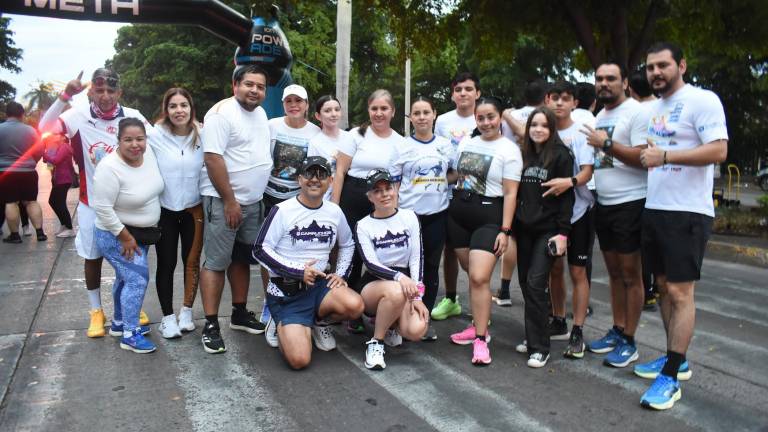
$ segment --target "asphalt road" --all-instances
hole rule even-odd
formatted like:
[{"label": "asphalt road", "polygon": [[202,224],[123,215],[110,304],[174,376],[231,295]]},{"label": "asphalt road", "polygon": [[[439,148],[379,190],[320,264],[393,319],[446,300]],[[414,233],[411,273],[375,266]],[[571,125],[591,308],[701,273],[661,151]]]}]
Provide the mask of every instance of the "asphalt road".
[{"label": "asphalt road", "polygon": [[[198,330],[177,340],[164,340],[154,328],[150,338],[158,344],[157,352],[142,356],[122,350],[112,337],[87,339],[87,303],[82,272],[82,260],[77,257],[72,239],[39,243],[26,237],[23,245],[0,244],[0,431],[92,431],[96,430],[193,431],[340,431],[359,430],[372,431],[436,430],[449,431],[570,430],[609,431],[622,430],[717,431],[768,430],[768,294],[766,269],[707,259],[697,291],[697,329],[688,355],[694,377],[683,385],[683,399],[669,412],[652,412],[639,407],[639,398],[650,382],[634,376],[629,369],[613,369],[601,365],[602,356],[588,354],[581,362],[562,358],[565,342],[553,342],[553,357],[547,367],[536,371],[525,366],[525,357],[513,350],[523,337],[522,302],[519,289],[513,289],[513,308],[492,308],[492,365],[480,369],[470,364],[471,348],[452,345],[446,336],[467,326],[466,277],[460,276],[460,297],[466,311],[462,316],[435,323],[440,339],[433,343],[409,343],[386,351],[387,370],[376,372],[363,368],[365,338],[337,329],[338,350],[327,353],[315,350],[310,368],[300,372],[288,370],[277,351],[267,346],[263,337],[228,330],[228,308],[222,307],[223,334],[229,351],[222,355],[206,355],[199,342],[203,315],[199,300],[194,307]],[[586,322],[585,335],[588,340],[601,336],[611,325],[606,273],[597,255],[592,297],[595,315]],[[644,313],[637,337],[642,361],[653,359],[665,349],[664,333],[658,313]],[[152,280],[144,307],[156,324],[161,316]],[[260,282],[254,268],[249,306],[259,310],[262,302]],[[113,276],[110,266],[105,265],[103,298],[108,317],[112,310],[109,290]],[[177,289],[175,305],[181,304],[181,289]],[[47,214],[48,232],[55,225]],[[221,305],[230,304],[227,294]],[[182,274],[177,270],[177,287]]]}]

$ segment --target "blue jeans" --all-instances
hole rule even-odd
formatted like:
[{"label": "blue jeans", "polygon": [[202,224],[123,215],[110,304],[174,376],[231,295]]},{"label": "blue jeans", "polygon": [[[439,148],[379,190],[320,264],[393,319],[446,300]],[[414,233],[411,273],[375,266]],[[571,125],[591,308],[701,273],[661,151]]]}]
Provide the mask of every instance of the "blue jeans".
[{"label": "blue jeans", "polygon": [[121,253],[122,247],[121,242],[110,232],[95,228],[96,243],[105,259],[111,264],[115,271],[116,276],[112,289],[114,305],[114,320],[123,322],[123,331],[131,331],[139,327],[139,316],[148,284],[149,274],[147,257],[148,247],[140,244],[141,255],[134,254],[132,261],[128,261]]}]

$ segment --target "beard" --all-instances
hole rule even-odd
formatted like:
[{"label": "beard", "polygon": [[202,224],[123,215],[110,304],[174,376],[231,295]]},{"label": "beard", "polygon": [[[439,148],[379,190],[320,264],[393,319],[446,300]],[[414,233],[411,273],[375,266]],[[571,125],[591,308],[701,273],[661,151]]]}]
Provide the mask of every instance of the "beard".
[{"label": "beard", "polygon": [[604,105],[611,105],[617,102],[619,98],[619,95],[611,93],[606,95],[601,95],[598,92],[597,101],[603,104]]}]

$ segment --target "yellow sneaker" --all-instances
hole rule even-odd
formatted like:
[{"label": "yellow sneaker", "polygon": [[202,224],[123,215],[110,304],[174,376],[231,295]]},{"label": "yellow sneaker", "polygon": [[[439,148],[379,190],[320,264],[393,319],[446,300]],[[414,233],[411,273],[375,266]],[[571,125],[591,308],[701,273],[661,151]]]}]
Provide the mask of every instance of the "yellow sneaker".
[{"label": "yellow sneaker", "polygon": [[147,314],[142,309],[140,312],[139,321],[140,325],[145,326],[150,324],[150,320]]},{"label": "yellow sneaker", "polygon": [[105,337],[105,318],[103,310],[100,308],[98,309],[94,309],[90,311],[90,322],[89,327],[87,331],[87,336],[91,338]]}]

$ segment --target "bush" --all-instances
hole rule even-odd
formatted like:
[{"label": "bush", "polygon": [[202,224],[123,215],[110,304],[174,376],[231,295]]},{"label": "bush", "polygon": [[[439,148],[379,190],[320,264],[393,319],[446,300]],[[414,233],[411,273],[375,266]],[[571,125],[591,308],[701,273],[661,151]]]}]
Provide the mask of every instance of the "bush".
[{"label": "bush", "polygon": [[713,232],[720,234],[758,236],[764,236],[768,237],[768,194],[760,198],[760,209],[717,208],[713,226]]}]

